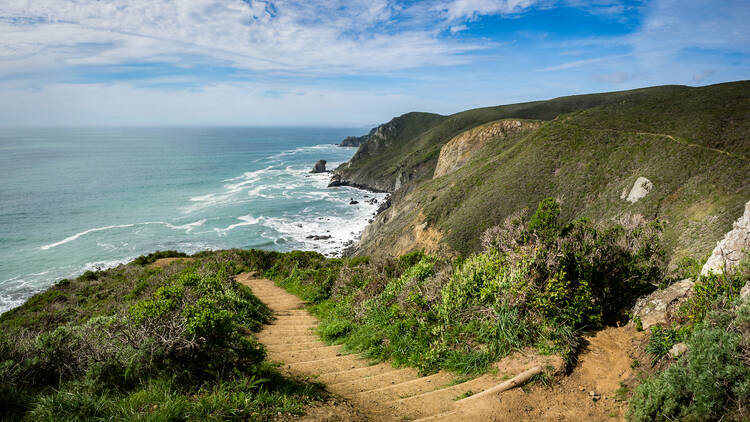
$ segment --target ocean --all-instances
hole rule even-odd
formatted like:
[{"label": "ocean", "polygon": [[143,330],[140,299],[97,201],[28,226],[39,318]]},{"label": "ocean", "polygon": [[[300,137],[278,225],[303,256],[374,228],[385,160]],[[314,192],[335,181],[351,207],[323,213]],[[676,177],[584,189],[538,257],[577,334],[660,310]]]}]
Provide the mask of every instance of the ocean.
[{"label": "ocean", "polygon": [[[63,278],[71,278],[87,270],[110,268],[156,250],[173,249],[188,253],[211,249],[254,248],[283,251],[299,249],[318,251],[329,256],[338,255],[346,243],[358,236],[374,213],[384,196],[347,187],[327,188],[330,174],[309,174],[316,160],[325,158],[329,170],[350,159],[356,150],[333,145],[348,135],[364,133],[365,129],[323,128],[106,128],[0,128],[0,313],[14,307]],[[313,240],[309,236],[330,236],[330,240]]]}]

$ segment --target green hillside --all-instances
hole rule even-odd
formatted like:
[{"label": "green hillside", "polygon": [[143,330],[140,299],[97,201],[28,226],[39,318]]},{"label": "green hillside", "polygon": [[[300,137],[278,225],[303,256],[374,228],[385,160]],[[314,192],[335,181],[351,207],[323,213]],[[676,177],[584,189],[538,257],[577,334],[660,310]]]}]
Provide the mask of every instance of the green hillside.
[{"label": "green hillside", "polygon": [[[666,222],[665,246],[673,258],[688,255],[698,258],[704,257],[742,211],[742,206],[750,197],[750,107],[750,82],[738,82],[699,88],[669,86],[614,93],[562,98],[545,102],[472,110],[452,116],[400,148],[409,148],[398,168],[407,170],[413,161],[411,157],[423,157],[421,176],[393,195],[393,209],[376,219],[377,230],[371,230],[362,241],[361,254],[377,254],[380,247],[414,231],[414,223],[437,229],[442,235],[443,244],[463,255],[477,250],[481,233],[515,211],[533,206],[545,197],[557,197],[564,205],[563,218],[568,221],[579,217],[619,221],[630,218],[661,219]],[[454,134],[446,128],[455,119],[465,128],[491,116],[553,119],[531,133],[496,140],[489,143],[466,165],[457,171],[432,180],[431,173],[442,145]],[[638,177],[647,177],[655,187],[645,198],[633,204],[622,199]],[[351,162],[363,168],[382,156],[372,155]],[[380,177],[387,181],[394,175],[389,167]],[[564,115],[558,113],[576,108],[581,109]]]},{"label": "green hillside", "polygon": [[440,149],[444,143],[461,132],[491,121],[508,118],[551,120],[562,114],[587,109],[601,105],[614,104],[630,104],[637,108],[647,101],[665,101],[682,96],[694,88],[682,86],[662,86],[656,87],[617,92],[571,96],[548,100],[473,109],[446,116],[424,113],[407,113],[383,125],[390,128],[389,135],[385,141],[364,143],[349,163],[345,163],[336,170],[344,179],[385,190],[393,190],[399,175],[403,173],[408,181],[415,181],[425,177],[431,177]]}]

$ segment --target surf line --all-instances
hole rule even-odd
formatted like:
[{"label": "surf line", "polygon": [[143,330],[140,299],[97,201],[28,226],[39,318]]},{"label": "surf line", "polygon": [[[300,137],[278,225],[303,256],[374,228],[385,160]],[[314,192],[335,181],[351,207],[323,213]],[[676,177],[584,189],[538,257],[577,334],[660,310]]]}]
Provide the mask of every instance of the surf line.
[{"label": "surf line", "polygon": [[149,222],[115,225],[93,228],[77,233],[62,240],[51,244],[41,246],[40,250],[46,250],[68,243],[88,234],[95,232],[103,231],[113,229],[126,228],[145,225],[162,225],[172,229],[180,230],[181,229],[185,229],[188,234],[195,227],[201,226],[208,220],[204,219],[191,223],[178,226],[165,222]]}]

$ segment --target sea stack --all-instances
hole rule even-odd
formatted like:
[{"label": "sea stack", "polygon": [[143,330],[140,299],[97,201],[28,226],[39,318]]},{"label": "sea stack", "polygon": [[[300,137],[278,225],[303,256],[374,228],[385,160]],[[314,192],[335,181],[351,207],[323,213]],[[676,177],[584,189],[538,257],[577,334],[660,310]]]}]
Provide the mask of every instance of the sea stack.
[{"label": "sea stack", "polygon": [[326,160],[318,160],[314,165],[312,170],[311,173],[325,173],[326,171]]}]

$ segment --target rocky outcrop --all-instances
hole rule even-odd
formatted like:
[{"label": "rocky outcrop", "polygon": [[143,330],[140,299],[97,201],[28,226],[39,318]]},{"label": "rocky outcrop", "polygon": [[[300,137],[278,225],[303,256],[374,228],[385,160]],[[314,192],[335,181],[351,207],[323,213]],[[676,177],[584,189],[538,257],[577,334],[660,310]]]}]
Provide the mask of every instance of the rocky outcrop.
[{"label": "rocky outcrop", "polygon": [[712,272],[718,274],[725,272],[731,273],[734,268],[741,260],[745,256],[745,252],[750,248],[750,200],[745,204],[744,213],[733,225],[733,229],[726,233],[723,239],[718,242],[714,250],[702,269],[701,274],[706,275]]},{"label": "rocky outcrop", "polygon": [[479,150],[492,140],[504,138],[507,136],[535,129],[542,125],[539,121],[508,119],[504,119],[479,126],[461,133],[450,140],[441,148],[439,158],[434,173],[433,178],[437,178],[454,171],[466,164]]},{"label": "rocky outcrop", "polygon": [[325,160],[318,160],[314,165],[312,170],[311,173],[325,173],[326,171],[326,165],[327,161]]},{"label": "rocky outcrop", "polygon": [[410,162],[407,158],[425,146],[421,146],[420,137],[436,125],[445,120],[445,116],[429,113],[407,113],[372,129],[364,138],[357,151],[350,160],[336,168],[334,173],[340,176],[340,180],[333,180],[334,185],[359,186],[365,186],[371,190],[382,192],[394,192],[398,180],[404,183],[432,175],[436,158],[426,161]]},{"label": "rocky outcrop", "polygon": [[649,295],[639,299],[633,309],[633,316],[640,319],[645,330],[654,325],[667,323],[672,315],[678,310],[680,305],[686,301],[692,291],[694,283],[691,279],[686,279],[675,283],[664,289],[655,291]]},{"label": "rocky outcrop", "polygon": [[652,182],[648,179],[644,177],[638,177],[629,192],[625,189],[621,195],[621,199],[625,199],[631,203],[634,203],[645,197],[652,190],[654,186]]},{"label": "rocky outcrop", "polygon": [[358,147],[368,139],[370,135],[366,135],[362,136],[348,136],[337,145],[343,147]]},{"label": "rocky outcrop", "polygon": [[366,185],[358,183],[343,179],[340,174],[334,174],[329,182],[328,187],[332,187],[347,186],[378,193],[387,193],[388,191],[376,188]]}]

